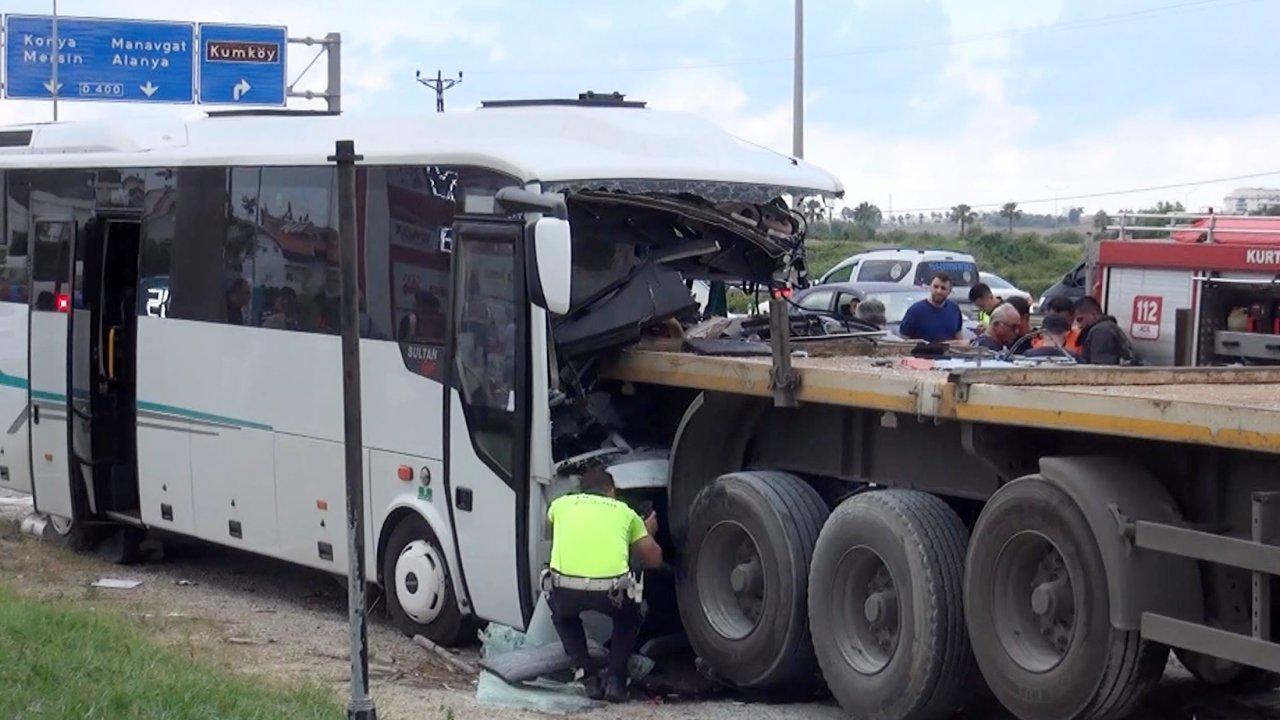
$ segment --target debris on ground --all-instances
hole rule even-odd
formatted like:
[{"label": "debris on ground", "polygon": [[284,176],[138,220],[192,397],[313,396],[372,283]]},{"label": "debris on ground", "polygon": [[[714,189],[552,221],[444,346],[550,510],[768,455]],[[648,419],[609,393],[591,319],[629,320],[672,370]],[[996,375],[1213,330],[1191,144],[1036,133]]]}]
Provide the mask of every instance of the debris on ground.
[{"label": "debris on ground", "polygon": [[[572,676],[572,662],[565,653],[550,621],[550,613],[544,597],[540,599],[526,633],[492,622],[480,635],[482,646],[481,670],[475,698],[482,704],[560,714],[583,711],[602,704],[587,698],[580,679]],[[583,620],[592,657],[605,657],[603,643],[612,631],[612,624],[605,616],[592,617],[595,613],[586,613]],[[632,655],[627,666],[633,683],[640,681],[654,669],[654,661],[641,655]]]},{"label": "debris on ground", "polygon": [[131,590],[141,585],[143,581],[139,580],[103,577],[90,584],[92,587],[108,589]]},{"label": "debris on ground", "polygon": [[455,656],[449,651],[421,635],[414,635],[413,642],[428,650],[446,663],[453,670],[465,675],[475,675],[479,673],[479,669],[470,663]]}]

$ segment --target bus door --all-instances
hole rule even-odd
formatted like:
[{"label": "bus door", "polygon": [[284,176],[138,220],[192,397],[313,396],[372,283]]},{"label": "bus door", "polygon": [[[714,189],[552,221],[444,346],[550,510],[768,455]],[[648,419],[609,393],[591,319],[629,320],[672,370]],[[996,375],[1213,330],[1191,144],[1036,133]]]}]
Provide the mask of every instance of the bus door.
[{"label": "bus door", "polygon": [[84,481],[94,514],[122,521],[140,524],[136,453],[136,360],[137,292],[140,222],[135,216],[105,217],[101,214],[85,224],[76,236],[75,255],[79,270],[73,277],[73,309],[70,320],[72,478]]},{"label": "bus door", "polygon": [[73,512],[68,431],[68,357],[73,263],[70,251],[77,228],[74,220],[33,217],[31,221],[32,255],[29,331],[30,372],[29,381],[31,436],[31,453],[35,506],[39,511],[66,521],[76,518],[79,513]]},{"label": "bus door", "polygon": [[533,613],[528,545],[529,483],[529,312],[523,269],[524,222],[460,217],[453,222],[453,302],[450,387],[447,408],[446,482],[456,546],[461,559],[461,580],[477,617],[523,628]]}]

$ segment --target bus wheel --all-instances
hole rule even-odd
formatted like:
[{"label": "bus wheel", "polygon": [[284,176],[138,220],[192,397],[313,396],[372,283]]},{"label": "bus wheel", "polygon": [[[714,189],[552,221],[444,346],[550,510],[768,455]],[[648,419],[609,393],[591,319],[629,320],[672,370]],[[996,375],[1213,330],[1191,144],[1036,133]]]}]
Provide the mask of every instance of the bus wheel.
[{"label": "bus wheel", "polygon": [[949,717],[960,707],[973,664],[960,601],[967,530],[953,510],[939,498],[919,491],[881,490],[857,495],[836,507],[823,529],[816,547],[810,577],[809,612],[815,650],[825,681],[843,708],[855,716],[899,720]]},{"label": "bus wheel", "polygon": [[407,516],[397,524],[387,542],[383,557],[383,576],[387,609],[394,625],[408,636],[421,635],[440,645],[455,646],[473,637],[475,629],[471,617],[463,614],[458,606],[456,594],[442,550],[425,520],[415,514]]},{"label": "bus wheel", "polygon": [[812,680],[817,674],[809,635],[806,602],[809,568],[814,545],[828,511],[820,496],[799,478],[782,472],[739,472],[722,476],[702,490],[693,501],[677,587],[680,612],[691,646],[715,674],[740,687],[765,687]]},{"label": "bus wheel", "polygon": [[969,549],[965,587],[965,602],[969,631],[978,664],[995,696],[1018,717],[1044,720],[1123,718],[1160,679],[1168,657],[1168,648],[1142,640],[1139,632],[1118,630],[1111,625],[1107,582],[1101,553],[1085,516],[1065,492],[1038,476],[1030,476],[1004,486],[988,501],[977,523]]}]

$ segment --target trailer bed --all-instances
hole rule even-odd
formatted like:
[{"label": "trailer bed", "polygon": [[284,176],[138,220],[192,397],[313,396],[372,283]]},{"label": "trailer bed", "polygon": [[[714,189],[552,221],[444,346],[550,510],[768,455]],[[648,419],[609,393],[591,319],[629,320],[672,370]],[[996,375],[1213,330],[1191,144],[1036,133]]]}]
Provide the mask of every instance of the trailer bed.
[{"label": "trailer bed", "polygon": [[[801,380],[796,396],[800,402],[846,406],[954,420],[1074,431],[1276,453],[1280,453],[1280,369],[1232,368],[1129,368],[1074,366],[1070,367],[931,369],[904,367],[901,358],[852,357],[794,358],[792,363]],[[719,357],[631,348],[605,364],[603,375],[614,380],[772,398],[769,358]]]}]

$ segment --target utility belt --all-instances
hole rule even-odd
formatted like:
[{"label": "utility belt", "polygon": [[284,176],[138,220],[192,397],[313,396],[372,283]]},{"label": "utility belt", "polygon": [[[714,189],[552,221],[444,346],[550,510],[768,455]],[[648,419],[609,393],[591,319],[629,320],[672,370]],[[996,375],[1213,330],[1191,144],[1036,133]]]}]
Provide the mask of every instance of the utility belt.
[{"label": "utility belt", "polygon": [[565,575],[548,568],[543,570],[540,580],[540,587],[544,593],[549,593],[555,588],[579,591],[607,593],[615,605],[621,605],[622,598],[626,597],[638,603],[643,599],[643,578],[638,579],[630,573],[608,578],[587,578]]}]

